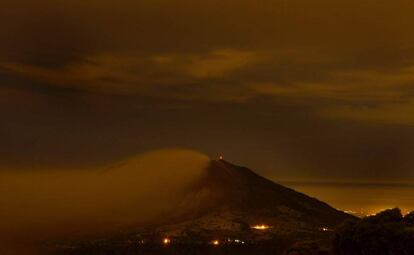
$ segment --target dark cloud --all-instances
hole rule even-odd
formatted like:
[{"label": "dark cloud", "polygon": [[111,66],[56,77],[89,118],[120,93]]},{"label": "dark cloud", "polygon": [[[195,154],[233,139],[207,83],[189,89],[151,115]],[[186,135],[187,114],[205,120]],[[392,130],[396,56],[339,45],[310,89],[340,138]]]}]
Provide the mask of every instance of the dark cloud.
[{"label": "dark cloud", "polygon": [[409,156],[414,147],[412,110],[414,101],[412,85],[414,78],[414,36],[412,32],[414,4],[409,1],[308,1],[303,0],[239,1],[170,1],[145,1],[16,1],[5,3],[0,12],[0,54],[0,111],[2,122],[0,129],[0,161],[4,168],[55,166],[101,165],[148,149],[169,146],[182,146],[205,151],[211,155],[222,151],[233,160],[260,169],[269,176],[288,178],[400,178],[408,176],[413,163]]}]

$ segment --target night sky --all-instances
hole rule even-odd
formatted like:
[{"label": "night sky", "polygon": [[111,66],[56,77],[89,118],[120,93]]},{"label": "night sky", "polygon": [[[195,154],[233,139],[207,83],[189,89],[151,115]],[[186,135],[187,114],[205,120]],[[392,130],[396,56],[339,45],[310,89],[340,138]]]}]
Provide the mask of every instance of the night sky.
[{"label": "night sky", "polygon": [[380,0],[254,0],[195,0],[85,1],[78,0],[22,1],[3,1],[0,10],[0,147],[0,171],[14,172],[51,170],[62,171],[103,167],[144,152],[165,148],[184,148],[202,152],[213,158],[220,154],[233,163],[247,166],[274,180],[314,181],[414,182],[414,2],[407,0],[384,1]]}]

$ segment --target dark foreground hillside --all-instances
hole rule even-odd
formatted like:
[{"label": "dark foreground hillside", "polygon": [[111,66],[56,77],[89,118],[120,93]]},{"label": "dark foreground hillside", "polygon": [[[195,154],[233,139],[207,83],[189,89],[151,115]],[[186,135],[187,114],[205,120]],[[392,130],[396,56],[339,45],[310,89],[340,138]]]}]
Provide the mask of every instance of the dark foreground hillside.
[{"label": "dark foreground hillside", "polygon": [[311,255],[315,254],[322,255],[330,255],[329,248],[325,244],[315,243],[310,241],[299,245],[297,248],[291,248],[292,244],[288,242],[286,243],[279,243],[274,241],[251,244],[239,245],[227,245],[215,246],[207,244],[175,244],[167,247],[160,245],[147,245],[139,247],[124,245],[126,246],[99,246],[101,247],[91,246],[80,247],[73,249],[67,249],[56,252],[55,255],[77,255],[81,254],[94,255],[256,255],[260,254],[267,255],[277,255],[296,254]]},{"label": "dark foreground hillside", "polygon": [[409,255],[414,254],[414,211],[403,217],[400,210],[397,208],[384,211],[374,216],[367,217],[359,221],[350,221],[345,223],[338,229],[333,241],[333,250],[335,255]]},{"label": "dark foreground hillside", "polygon": [[160,243],[141,243],[130,240],[126,241],[122,238],[80,243],[74,243],[57,250],[54,254],[71,255],[87,254],[92,255],[205,255],[254,255],[258,254],[269,255],[410,255],[414,254],[414,212],[402,217],[399,209],[392,209],[380,213],[374,216],[370,216],[360,220],[355,219],[345,222],[334,231],[307,237],[302,240],[282,239],[277,239],[240,243],[220,241],[218,245],[210,243],[171,243],[167,245]]}]

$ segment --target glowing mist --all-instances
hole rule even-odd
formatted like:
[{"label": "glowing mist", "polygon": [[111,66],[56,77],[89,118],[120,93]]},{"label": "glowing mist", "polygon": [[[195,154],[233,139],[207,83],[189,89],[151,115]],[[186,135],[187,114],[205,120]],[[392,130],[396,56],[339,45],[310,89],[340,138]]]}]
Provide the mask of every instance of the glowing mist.
[{"label": "glowing mist", "polygon": [[4,173],[0,175],[0,242],[17,243],[21,240],[43,241],[52,238],[63,238],[100,233],[117,230],[130,226],[147,223],[167,213],[180,203],[182,192],[204,174],[209,161],[208,157],[201,153],[189,150],[177,149],[164,149],[141,154],[134,158],[119,162],[103,170],[85,171],[53,171],[37,173],[22,173],[16,174]]}]

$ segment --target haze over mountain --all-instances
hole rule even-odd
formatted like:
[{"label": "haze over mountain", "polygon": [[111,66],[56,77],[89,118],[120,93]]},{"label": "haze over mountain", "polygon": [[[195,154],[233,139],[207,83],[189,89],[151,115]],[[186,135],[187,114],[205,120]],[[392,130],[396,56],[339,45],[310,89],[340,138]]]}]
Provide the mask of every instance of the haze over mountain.
[{"label": "haze over mountain", "polygon": [[175,220],[175,224],[167,224],[160,227],[157,231],[165,232],[165,235],[175,235],[179,237],[186,234],[189,230],[193,236],[195,232],[201,235],[208,235],[214,233],[221,235],[232,231],[232,235],[245,235],[252,226],[264,224],[271,229],[266,232],[289,234],[307,233],[317,232],[324,228],[332,228],[345,220],[353,217],[341,211],[335,209],[323,202],[278,184],[258,175],[248,168],[234,165],[222,159],[212,160],[206,170],[206,174],[190,188],[186,198],[176,211],[179,216]]},{"label": "haze over mountain", "polygon": [[[150,151],[119,162],[108,167],[96,169],[73,169],[65,171],[52,170],[36,172],[0,173],[0,254],[4,254],[5,245],[11,245],[15,248],[26,248],[32,244],[63,239],[75,239],[80,236],[89,235],[110,234],[131,226],[142,225],[151,222],[165,212],[169,212],[178,205],[182,198],[182,190],[190,185],[203,176],[209,161],[207,156],[199,152],[183,149],[167,149]],[[28,254],[26,250],[16,254]]]},{"label": "haze over mountain", "polygon": [[[248,168],[235,165],[224,160],[220,159],[210,161],[200,176],[181,190],[181,200],[175,207],[165,211],[159,218],[144,226],[132,226],[117,234],[108,234],[105,238],[76,240],[69,246],[72,254],[110,254],[111,250],[123,254],[165,254],[166,250],[158,250],[170,242],[186,249],[196,249],[202,255],[209,250],[208,246],[215,240],[216,245],[221,243],[236,247],[243,244],[253,247],[263,245],[267,247],[266,254],[279,254],[296,242],[302,240],[328,240],[331,232],[339,224],[354,217],[336,209],[323,202],[273,182],[257,174]],[[169,250],[173,254],[181,254],[180,252]]]},{"label": "haze over mountain", "polygon": [[[310,235],[319,232],[321,228],[331,228],[351,216],[337,210],[322,202],[275,183],[258,175],[247,168],[234,165],[224,160],[210,160],[203,154],[188,150],[170,149],[150,152],[119,163],[103,171],[55,173],[49,172],[35,174],[1,175],[0,197],[4,207],[0,214],[3,220],[0,232],[0,242],[21,244],[22,239],[39,243],[59,241],[81,240],[86,234],[91,238],[98,236],[112,236],[119,231],[132,233],[146,229],[145,233],[154,233],[181,238],[191,236],[203,240],[212,236],[238,236],[250,240],[280,236]],[[252,232],[251,226],[264,223],[270,229],[263,232]]]},{"label": "haze over mountain", "polygon": [[[109,240],[121,233],[135,240],[154,238],[159,246],[161,236],[199,238],[203,244],[215,237],[237,236],[246,240],[275,240],[276,236],[297,236],[334,235],[333,226],[350,217],[339,210],[362,217],[398,206],[403,215],[414,210],[414,35],[414,0],[383,1],[375,0],[275,0],[265,1],[243,0],[39,0],[3,0],[0,10],[0,97],[0,255],[8,255],[2,249],[7,246],[22,248],[16,255],[27,255],[33,244],[73,240]],[[210,161],[218,154],[225,155],[225,160]],[[252,168],[254,172],[231,163]],[[378,241],[388,240],[378,235]],[[178,255],[196,255],[183,252]]]}]

